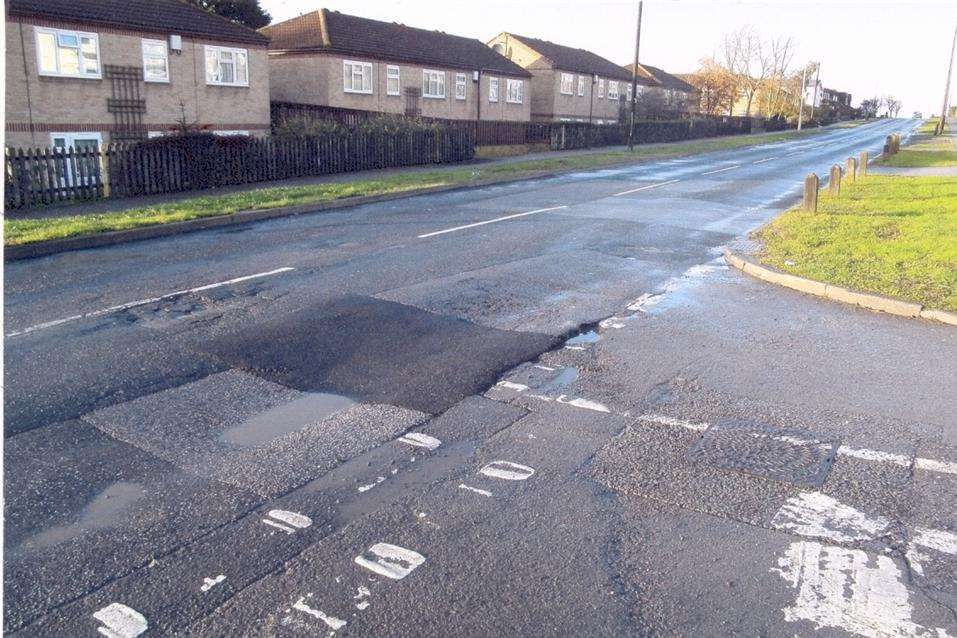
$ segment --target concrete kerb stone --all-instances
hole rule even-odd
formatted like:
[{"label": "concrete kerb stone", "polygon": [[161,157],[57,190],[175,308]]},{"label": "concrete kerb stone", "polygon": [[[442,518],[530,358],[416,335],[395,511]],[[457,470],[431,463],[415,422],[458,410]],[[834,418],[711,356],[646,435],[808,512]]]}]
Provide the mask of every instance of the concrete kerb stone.
[{"label": "concrete kerb stone", "polygon": [[821,297],[875,311],[911,318],[921,318],[950,325],[957,326],[957,313],[934,309],[926,309],[920,304],[873,294],[850,290],[846,288],[780,272],[744,258],[725,248],[724,255],[725,261],[730,265],[757,279],[792,289],[807,294]]}]

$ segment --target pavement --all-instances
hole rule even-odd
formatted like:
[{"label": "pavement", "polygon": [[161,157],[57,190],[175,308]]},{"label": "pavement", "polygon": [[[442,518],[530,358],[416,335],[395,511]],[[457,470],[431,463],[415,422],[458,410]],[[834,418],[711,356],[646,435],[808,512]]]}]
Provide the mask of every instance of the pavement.
[{"label": "pavement", "polygon": [[7,265],[5,308],[5,444],[4,631],[17,636],[68,636],[569,635],[957,636],[957,331],[948,326],[869,312],[764,284],[724,265],[720,251],[797,199],[804,176],[867,150],[876,155],[888,133],[913,130],[913,120],[885,120],[801,140],[387,203],[22,261]]}]

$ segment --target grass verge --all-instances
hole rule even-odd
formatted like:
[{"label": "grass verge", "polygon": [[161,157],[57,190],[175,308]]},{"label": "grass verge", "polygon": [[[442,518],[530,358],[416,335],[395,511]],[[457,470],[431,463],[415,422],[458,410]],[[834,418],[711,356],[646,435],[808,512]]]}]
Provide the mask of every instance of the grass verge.
[{"label": "grass verge", "polygon": [[939,136],[925,135],[918,136],[913,143],[903,147],[897,154],[881,158],[877,161],[881,165],[890,167],[909,168],[957,166],[957,147],[954,142],[954,138],[947,134]]},{"label": "grass verge", "polygon": [[888,175],[873,175],[852,185],[845,185],[840,196],[832,197],[822,193],[817,214],[791,209],[757,232],[763,243],[762,261],[782,271],[815,280],[916,302],[931,308],[957,311],[957,177],[911,177]]},{"label": "grass verge", "polygon": [[572,154],[562,156],[497,164],[410,171],[386,177],[309,185],[259,188],[233,193],[202,196],[189,196],[167,203],[99,214],[69,215],[39,219],[6,218],[4,222],[4,245],[17,245],[176,222],[247,211],[332,201],[357,196],[395,193],[430,187],[463,185],[478,181],[535,174],[544,171],[585,170],[644,160],[726,150],[776,142],[818,134],[822,129],[799,131],[788,131],[747,136],[715,138],[675,143],[638,146],[633,152],[618,151]]}]

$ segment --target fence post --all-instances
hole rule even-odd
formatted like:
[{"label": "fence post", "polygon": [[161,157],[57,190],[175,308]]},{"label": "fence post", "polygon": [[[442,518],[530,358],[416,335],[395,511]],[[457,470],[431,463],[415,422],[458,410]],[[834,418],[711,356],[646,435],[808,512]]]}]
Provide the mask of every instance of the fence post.
[{"label": "fence post", "polygon": [[818,177],[815,173],[811,173],[806,176],[804,184],[804,189],[802,209],[808,212],[817,212],[819,181]]},{"label": "fence post", "polygon": [[109,198],[111,190],[109,168],[109,164],[107,156],[107,149],[97,146],[99,164],[102,187],[103,198]]},{"label": "fence post", "polygon": [[858,175],[859,178],[862,179],[866,176],[867,172],[868,160],[868,151],[862,151],[859,156]]},{"label": "fence post", "polygon": [[841,182],[841,170],[840,166],[835,164],[831,167],[830,172],[828,188],[828,191],[831,196],[837,196],[840,194]]},{"label": "fence post", "polygon": [[856,180],[857,166],[857,160],[852,157],[848,157],[846,161],[846,172],[848,181],[852,183]]}]

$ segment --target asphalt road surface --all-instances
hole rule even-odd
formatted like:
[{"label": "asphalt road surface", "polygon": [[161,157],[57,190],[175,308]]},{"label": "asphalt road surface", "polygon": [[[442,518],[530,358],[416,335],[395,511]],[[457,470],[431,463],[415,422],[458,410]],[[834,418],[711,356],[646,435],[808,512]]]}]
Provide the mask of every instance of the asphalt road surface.
[{"label": "asphalt road surface", "polygon": [[720,251],[794,201],[804,178],[865,149],[876,155],[887,133],[911,131],[914,121],[887,120],[788,142],[374,205],[13,263],[6,266],[4,630],[18,636],[261,635],[451,636],[532,635],[957,636],[957,331],[946,326],[863,311],[762,284],[724,266]]}]

